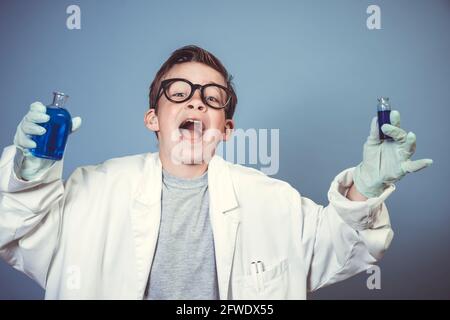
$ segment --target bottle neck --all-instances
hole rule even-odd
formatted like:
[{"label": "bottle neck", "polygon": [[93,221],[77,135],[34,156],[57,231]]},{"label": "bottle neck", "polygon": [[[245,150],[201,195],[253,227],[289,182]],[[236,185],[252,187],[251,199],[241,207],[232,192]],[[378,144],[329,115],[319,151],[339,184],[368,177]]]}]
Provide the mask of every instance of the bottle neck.
[{"label": "bottle neck", "polygon": [[62,108],[67,100],[68,96],[66,94],[58,92],[54,92],[53,94],[54,94],[52,106]]}]

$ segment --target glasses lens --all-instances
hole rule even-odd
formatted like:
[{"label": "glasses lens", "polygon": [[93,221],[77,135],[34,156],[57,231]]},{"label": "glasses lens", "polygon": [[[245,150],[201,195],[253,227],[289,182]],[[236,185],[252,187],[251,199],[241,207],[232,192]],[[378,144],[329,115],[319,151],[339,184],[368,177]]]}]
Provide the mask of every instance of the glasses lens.
[{"label": "glasses lens", "polygon": [[225,107],[228,102],[230,98],[228,94],[223,88],[213,85],[205,87],[204,91],[204,95],[205,101],[208,105],[214,108],[221,108]]},{"label": "glasses lens", "polygon": [[169,100],[176,102],[181,102],[185,100],[189,97],[191,91],[191,87],[190,86],[187,82],[181,81],[176,81],[169,83],[167,87],[166,88],[166,93],[169,98]]}]

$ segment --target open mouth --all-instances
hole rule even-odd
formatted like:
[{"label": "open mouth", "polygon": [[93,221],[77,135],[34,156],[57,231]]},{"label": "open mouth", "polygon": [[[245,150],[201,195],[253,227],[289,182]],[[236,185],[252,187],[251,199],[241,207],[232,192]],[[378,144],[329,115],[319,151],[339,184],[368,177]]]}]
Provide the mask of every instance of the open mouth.
[{"label": "open mouth", "polygon": [[189,119],[184,120],[179,126],[179,130],[181,134],[183,139],[192,140],[197,140],[202,138],[205,127],[202,121],[197,119],[187,118]]}]

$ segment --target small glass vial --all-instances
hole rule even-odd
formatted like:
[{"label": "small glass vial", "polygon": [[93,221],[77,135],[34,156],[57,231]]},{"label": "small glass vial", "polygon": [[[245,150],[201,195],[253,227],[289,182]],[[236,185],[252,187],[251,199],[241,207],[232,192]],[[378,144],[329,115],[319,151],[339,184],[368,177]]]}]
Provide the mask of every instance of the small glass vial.
[{"label": "small glass vial", "polygon": [[70,113],[63,107],[68,97],[66,94],[59,92],[54,92],[53,103],[47,106],[46,113],[50,116],[50,120],[48,122],[39,124],[45,128],[46,132],[42,135],[32,135],[31,137],[37,144],[36,148],[30,149],[30,151],[34,156],[54,160],[61,160],[64,152],[68,136],[72,129],[72,119]]},{"label": "small glass vial", "polygon": [[378,98],[377,112],[378,116],[378,120],[379,134],[380,140],[392,140],[392,138],[386,135],[382,132],[381,128],[383,124],[391,124],[390,119],[391,107],[389,103],[389,98],[387,97]]}]

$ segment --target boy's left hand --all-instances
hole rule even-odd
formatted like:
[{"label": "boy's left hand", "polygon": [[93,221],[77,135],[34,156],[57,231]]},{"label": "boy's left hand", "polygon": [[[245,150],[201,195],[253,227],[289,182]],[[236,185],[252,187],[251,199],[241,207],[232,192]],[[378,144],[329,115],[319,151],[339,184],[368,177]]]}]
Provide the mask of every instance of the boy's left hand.
[{"label": "boy's left hand", "polygon": [[408,133],[404,130],[400,128],[400,113],[393,109],[390,114],[391,125],[385,123],[381,129],[383,133],[393,138],[393,140],[380,140],[379,136],[377,116],[373,118],[371,124],[371,130],[363,149],[363,160],[354,170],[353,178],[356,188],[360,193],[369,198],[379,196],[387,186],[399,180],[409,172],[415,172],[429,166],[434,162],[430,159],[410,160],[416,149],[416,135],[412,132]]}]

